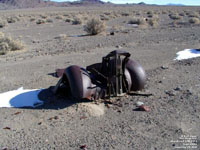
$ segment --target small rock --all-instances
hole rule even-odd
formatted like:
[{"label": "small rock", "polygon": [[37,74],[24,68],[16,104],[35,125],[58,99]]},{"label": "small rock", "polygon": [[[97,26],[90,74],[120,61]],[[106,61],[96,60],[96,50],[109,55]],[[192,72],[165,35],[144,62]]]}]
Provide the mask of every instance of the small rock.
[{"label": "small rock", "polygon": [[54,116],[55,121],[56,120],[60,118],[58,116]]},{"label": "small rock", "polygon": [[86,116],[82,116],[81,115],[80,120],[88,118]]},{"label": "small rock", "polygon": [[176,95],[175,91],[170,91],[166,90],[165,93],[170,96],[175,96]]},{"label": "small rock", "polygon": [[176,91],[180,91],[181,90],[181,86],[180,88],[179,86],[174,89]]},{"label": "small rock", "polygon": [[118,138],[116,136],[112,135],[111,136],[112,140],[116,140]]},{"label": "small rock", "polygon": [[144,105],[144,103],[140,101],[137,101],[136,104],[137,107],[139,107],[143,105]]},{"label": "small rock", "polygon": [[187,92],[189,95],[192,95],[193,93],[191,89],[188,89]]},{"label": "small rock", "polygon": [[10,130],[12,128],[8,127],[4,127],[3,129]]},{"label": "small rock", "polygon": [[109,104],[105,104],[106,107],[109,108],[113,106]]},{"label": "small rock", "polygon": [[21,113],[22,112],[17,112],[12,115],[17,115]]},{"label": "small rock", "polygon": [[84,149],[88,146],[85,145],[82,145],[81,144],[80,149]]},{"label": "small rock", "polygon": [[161,66],[161,69],[168,69],[170,67],[165,66]]},{"label": "small rock", "polygon": [[102,47],[102,44],[98,44],[97,47],[100,47],[98,48]]},{"label": "small rock", "polygon": [[114,35],[115,34],[113,30],[111,33],[110,31],[110,35]]},{"label": "small rock", "polygon": [[119,49],[123,47],[119,46],[121,45],[117,45],[116,48],[120,48]]},{"label": "small rock", "polygon": [[150,110],[151,109],[147,106],[142,105],[139,107],[141,111],[144,111],[149,112]]}]

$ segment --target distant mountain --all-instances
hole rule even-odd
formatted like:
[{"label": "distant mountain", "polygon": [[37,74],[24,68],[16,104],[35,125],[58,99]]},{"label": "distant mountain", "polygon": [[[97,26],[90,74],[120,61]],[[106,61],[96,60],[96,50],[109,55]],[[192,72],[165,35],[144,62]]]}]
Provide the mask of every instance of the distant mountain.
[{"label": "distant mountain", "polygon": [[141,3],[138,3],[138,5],[145,5],[147,4],[143,2],[139,2]]},{"label": "distant mountain", "polygon": [[94,5],[105,4],[105,2],[103,2],[100,0],[78,0],[80,1],[68,2],[72,5]]},{"label": "distant mountain", "polygon": [[40,7],[57,6],[62,7],[74,5],[78,6],[81,5],[81,6],[84,5],[99,5],[106,4],[100,0],[83,0],[71,2],[55,2],[48,0],[0,0],[0,9],[19,8],[29,8]]},{"label": "distant mountain", "polygon": [[4,5],[12,7],[21,8],[29,8],[38,7],[51,6],[55,6],[60,5],[56,3],[58,2],[47,1],[43,0],[0,0],[0,5],[4,4]]},{"label": "distant mountain", "polygon": [[170,6],[185,6],[183,4],[179,4],[170,3],[166,5]]},{"label": "distant mountain", "polygon": [[[5,9],[23,8],[27,8],[44,7],[54,6],[58,7],[75,6],[84,6],[95,5],[99,6],[104,5],[116,5],[116,4],[109,2],[106,3],[100,0],[79,0],[72,2],[67,2],[69,1],[63,2],[57,2],[49,0],[0,0],[0,10]],[[181,4],[175,4],[171,3],[166,5],[173,6],[185,6]],[[147,5],[146,3],[142,2],[141,2],[137,4],[135,3],[132,4],[136,5]]]}]

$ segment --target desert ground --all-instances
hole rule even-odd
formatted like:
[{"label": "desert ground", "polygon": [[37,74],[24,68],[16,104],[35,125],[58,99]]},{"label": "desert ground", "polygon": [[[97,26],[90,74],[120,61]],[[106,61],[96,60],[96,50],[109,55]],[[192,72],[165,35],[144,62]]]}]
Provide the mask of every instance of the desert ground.
[{"label": "desert ground", "polygon": [[[76,149],[101,150],[160,150],[191,149],[200,150],[200,58],[191,59],[178,61],[174,60],[177,52],[186,49],[195,49],[200,48],[200,7],[138,6],[132,6],[80,7],[44,8],[9,10],[0,11],[1,17],[1,21],[4,21],[3,26],[0,30],[6,36],[22,42],[24,46],[23,50],[15,51],[10,51],[6,54],[0,56],[0,93],[24,87],[26,89],[46,89],[40,95],[41,99],[45,102],[43,106],[32,108],[0,108],[0,149],[5,150],[16,150],[29,149],[34,150],[41,149],[72,150]],[[152,96],[127,95],[123,97],[113,98],[107,103],[102,100],[94,102],[83,102],[52,94],[49,88],[56,85],[59,79],[53,76],[57,68],[65,68],[71,65],[78,65],[84,67],[94,63],[101,62],[102,57],[114,50],[124,50],[131,53],[131,58],[137,60],[143,67],[147,74],[147,80],[145,88],[141,93],[150,93]],[[87,34],[82,27],[93,17],[99,18],[105,23],[106,27],[105,31],[97,35],[92,36]],[[150,112],[140,111],[136,111],[136,101],[140,101],[150,108]],[[187,136],[194,139],[190,142],[179,142],[183,139],[187,140]],[[141,19],[139,23],[134,23],[136,17]],[[75,18],[80,22],[74,23]]]}]

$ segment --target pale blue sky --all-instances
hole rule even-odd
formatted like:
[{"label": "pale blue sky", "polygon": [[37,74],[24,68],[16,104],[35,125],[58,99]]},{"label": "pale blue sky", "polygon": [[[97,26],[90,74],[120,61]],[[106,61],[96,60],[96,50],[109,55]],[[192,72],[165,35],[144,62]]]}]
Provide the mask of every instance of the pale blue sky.
[{"label": "pale blue sky", "polygon": [[[119,3],[117,4],[128,3],[135,3],[144,2],[148,4],[167,4],[171,3],[176,4],[193,5],[195,5],[200,6],[200,0],[103,0],[101,1],[107,2],[109,1],[113,3]],[[75,0],[51,0],[54,1],[62,2],[65,1],[77,1]]]}]

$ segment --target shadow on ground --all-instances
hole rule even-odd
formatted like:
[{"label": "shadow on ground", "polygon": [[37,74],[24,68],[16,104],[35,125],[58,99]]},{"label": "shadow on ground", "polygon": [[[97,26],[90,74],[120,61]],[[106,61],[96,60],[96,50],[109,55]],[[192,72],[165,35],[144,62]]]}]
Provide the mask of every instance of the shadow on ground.
[{"label": "shadow on ground", "polygon": [[61,91],[60,93],[56,94],[54,94],[51,89],[55,87],[49,87],[48,89],[45,89],[41,91],[38,95],[38,98],[42,101],[43,101],[44,104],[38,107],[32,108],[30,109],[57,109],[55,110],[59,109],[63,109],[67,107],[71,107],[70,106],[75,104],[77,103],[88,102],[92,102],[86,99],[82,100],[80,100],[76,99],[70,96],[65,94],[67,92]]}]

